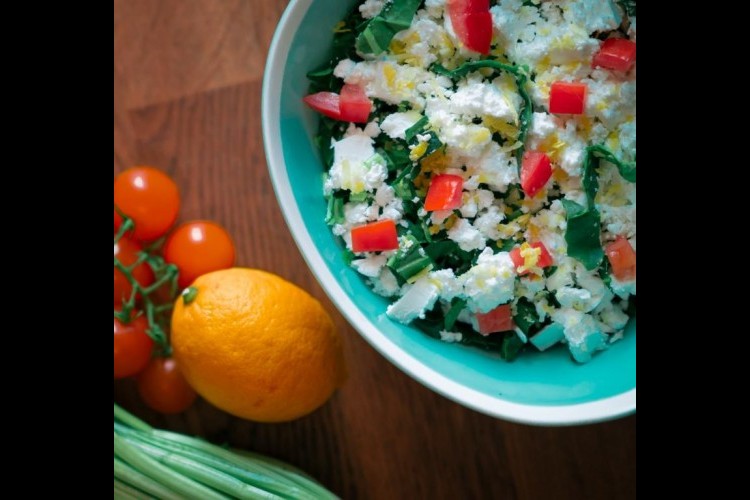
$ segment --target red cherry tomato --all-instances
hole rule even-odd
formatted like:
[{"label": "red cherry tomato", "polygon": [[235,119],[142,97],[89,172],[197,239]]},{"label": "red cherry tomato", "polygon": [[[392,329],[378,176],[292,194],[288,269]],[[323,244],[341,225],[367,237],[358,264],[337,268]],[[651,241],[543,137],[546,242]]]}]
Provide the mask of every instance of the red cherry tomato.
[{"label": "red cherry tomato", "polygon": [[[138,259],[138,254],[142,249],[139,244],[123,236],[118,242],[114,244],[114,256],[126,267],[135,263]],[[115,267],[114,272],[114,304],[116,305],[126,301],[130,298],[132,291],[132,286],[123,273]],[[146,288],[154,282],[154,275],[152,269],[147,263],[143,262],[130,271],[138,283]]]},{"label": "red cherry tomato", "polygon": [[545,185],[552,175],[551,163],[549,158],[546,154],[536,151],[526,151],[523,156],[522,160],[521,177],[521,184],[524,192],[528,197],[532,197]]},{"label": "red cherry tomato", "polygon": [[137,389],[143,401],[151,408],[165,414],[179,413],[190,407],[196,399],[197,395],[184,378],[173,358],[154,358],[142,372],[137,379]]},{"label": "red cherry tomato", "polygon": [[618,235],[615,241],[607,244],[604,250],[610,263],[612,272],[618,281],[628,281],[636,278],[636,253],[629,241],[623,235]]},{"label": "red cherry tomato", "polygon": [[164,248],[164,258],[169,263],[175,264],[179,270],[179,278],[178,283],[181,288],[187,287],[198,277],[209,272],[233,267],[235,258],[235,248],[231,238],[224,228],[217,224],[209,221],[194,221],[180,225],[170,236]]},{"label": "red cherry tomato", "polygon": [[[164,235],[176,220],[180,204],[178,188],[172,179],[164,173],[151,167],[135,167],[124,171],[117,176],[114,183],[114,203],[124,214],[133,219],[135,226],[132,237],[140,241],[149,241],[154,240]],[[122,222],[121,217],[115,211],[115,223],[118,228]]]},{"label": "red cherry tomato", "polygon": [[550,90],[549,109],[550,113],[557,114],[584,114],[585,106],[588,88],[586,84],[557,81],[551,84]]},{"label": "red cherry tomato", "polygon": [[331,92],[319,92],[304,97],[303,100],[306,104],[314,110],[324,115],[337,120],[341,120],[340,101],[340,97],[338,94]]},{"label": "red cherry tomato", "polygon": [[426,211],[445,210],[451,210],[461,206],[463,185],[463,177],[450,174],[441,174],[434,176],[431,180],[430,185],[426,197],[424,207]]},{"label": "red cherry tomato", "polygon": [[489,54],[493,31],[492,18],[490,13],[488,0],[448,0],[446,7],[455,34],[465,47],[473,51],[485,54]]},{"label": "red cherry tomato", "polygon": [[[530,245],[531,247],[540,249],[541,252],[538,258],[536,266],[540,268],[545,268],[551,266],[554,262],[552,257],[542,242],[535,242]],[[521,250],[519,246],[510,251],[509,255],[515,266],[519,268],[523,266],[526,260],[521,255]],[[522,276],[529,273],[529,270],[525,270],[518,274]]]},{"label": "red cherry tomato", "polygon": [[398,248],[398,240],[395,222],[391,219],[385,219],[383,220],[352,228],[351,233],[352,245],[352,249],[354,253],[365,252],[393,250]]},{"label": "red cherry tomato", "polygon": [[504,304],[486,313],[476,313],[476,316],[480,334],[487,335],[493,333],[508,331],[513,330],[516,326],[513,320],[511,306],[510,304]]},{"label": "red cherry tomato", "polygon": [[340,120],[358,123],[367,123],[372,107],[372,103],[366,94],[365,90],[359,85],[346,84],[341,88],[340,99]]},{"label": "red cherry tomato", "polygon": [[611,38],[604,41],[599,51],[594,57],[592,61],[592,67],[603,67],[609,69],[627,72],[635,62],[636,56],[636,43],[626,39]]},{"label": "red cherry tomato", "polygon": [[114,317],[114,378],[119,379],[135,375],[142,371],[150,361],[153,345],[153,341],[146,332],[148,325],[145,316],[139,316],[128,323],[124,324]]}]

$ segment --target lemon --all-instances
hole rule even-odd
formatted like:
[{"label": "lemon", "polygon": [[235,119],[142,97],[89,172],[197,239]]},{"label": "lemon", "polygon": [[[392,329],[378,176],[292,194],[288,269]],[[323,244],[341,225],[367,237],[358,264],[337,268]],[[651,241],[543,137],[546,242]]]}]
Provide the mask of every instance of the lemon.
[{"label": "lemon", "polygon": [[238,417],[261,422],[278,422],[292,420],[310,413],[322,405],[343,382],[346,376],[341,340],[329,315],[318,301],[299,287],[273,274],[254,269],[233,268],[207,273],[195,280],[192,286],[198,291],[196,297],[186,304],[182,297],[178,298],[173,311],[171,341],[175,357],[186,379],[201,396],[219,408]]}]

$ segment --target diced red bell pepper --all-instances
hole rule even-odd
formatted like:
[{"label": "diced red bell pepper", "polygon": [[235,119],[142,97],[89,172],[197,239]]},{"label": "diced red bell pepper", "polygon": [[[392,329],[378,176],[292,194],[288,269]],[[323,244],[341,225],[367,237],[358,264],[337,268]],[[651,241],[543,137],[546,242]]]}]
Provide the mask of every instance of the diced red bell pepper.
[{"label": "diced red bell pepper", "polygon": [[635,62],[636,56],[636,43],[627,39],[617,38],[611,38],[604,41],[599,51],[594,57],[592,63],[593,68],[599,67],[626,72],[630,69]]},{"label": "diced red bell pepper", "polygon": [[398,240],[395,222],[391,219],[385,219],[383,220],[352,228],[351,232],[352,248],[354,253],[393,250],[398,248]]},{"label": "diced red bell pepper", "polygon": [[[551,266],[554,261],[551,255],[542,242],[536,242],[530,244],[531,247],[540,249],[541,251],[536,266],[540,268],[545,268]],[[519,246],[510,251],[510,257],[517,269],[524,265],[525,260],[521,255],[521,250]],[[522,276],[529,273],[529,269],[522,272],[517,273]]]},{"label": "diced red bell pepper", "polygon": [[521,185],[524,192],[528,197],[532,197],[545,185],[552,175],[551,163],[549,157],[544,153],[537,151],[526,151],[523,156],[522,160],[521,177]]},{"label": "diced red bell pepper", "polygon": [[447,0],[447,10],[454,32],[463,45],[470,50],[484,54],[489,53],[493,32],[492,18],[489,9],[489,0]]},{"label": "diced red bell pepper", "polygon": [[359,123],[367,123],[372,107],[372,103],[366,94],[364,88],[359,85],[346,84],[341,88],[340,99],[340,119],[344,121]]},{"label": "diced red bell pepper", "polygon": [[324,115],[337,120],[341,120],[340,105],[340,97],[338,94],[331,92],[320,92],[308,95],[303,98],[303,101],[314,110]]},{"label": "diced red bell pepper", "polygon": [[432,177],[426,198],[424,207],[426,211],[445,210],[451,210],[460,207],[462,202],[463,179],[461,176],[449,174],[442,174]]},{"label": "diced red bell pepper", "polygon": [[583,114],[585,107],[587,92],[587,85],[582,83],[576,83],[557,81],[552,84],[550,90],[549,109],[550,113],[559,114]]},{"label": "diced red bell pepper", "polygon": [[636,278],[636,253],[628,239],[621,235],[613,242],[607,244],[604,250],[608,258],[613,274],[618,281],[628,281]]},{"label": "diced red bell pepper", "polygon": [[477,322],[480,334],[487,335],[493,333],[509,331],[513,330],[516,326],[513,320],[511,306],[510,304],[505,304],[497,307],[487,313],[476,313]]}]

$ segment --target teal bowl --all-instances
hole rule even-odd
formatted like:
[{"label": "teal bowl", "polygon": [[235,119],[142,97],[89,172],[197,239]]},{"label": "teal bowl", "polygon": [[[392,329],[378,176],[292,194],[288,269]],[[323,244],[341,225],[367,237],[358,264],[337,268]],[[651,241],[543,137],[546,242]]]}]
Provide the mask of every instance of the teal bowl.
[{"label": "teal bowl", "polygon": [[307,72],[325,62],[330,50],[333,29],[355,2],[340,0],[292,0],[281,18],[271,44],[263,80],[262,117],[264,143],[269,170],[279,204],[294,238],[307,263],[333,302],[358,332],[379,352],[402,370],[429,388],[467,407],[498,418],[537,425],[563,425],[589,423],[618,417],[634,412],[636,407],[636,327],[634,319],[627,326],[624,338],[583,365],[574,363],[563,345],[543,353],[531,352],[510,363],[503,361],[498,355],[465,346],[449,344],[429,337],[417,329],[392,321],[384,315],[388,301],[372,292],[357,272],[344,263],[341,244],[324,223],[326,205],[322,196],[322,162],[312,139],[317,129],[318,117],[301,102],[308,88]]}]

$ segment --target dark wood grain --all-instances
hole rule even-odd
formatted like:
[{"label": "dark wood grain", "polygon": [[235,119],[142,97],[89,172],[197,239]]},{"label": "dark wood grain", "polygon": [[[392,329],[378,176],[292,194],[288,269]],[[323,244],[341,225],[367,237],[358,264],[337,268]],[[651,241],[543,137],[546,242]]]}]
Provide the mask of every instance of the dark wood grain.
[{"label": "dark wood grain", "polygon": [[332,305],[304,263],[284,223],[269,180],[261,138],[260,103],[262,71],[271,36],[286,2],[273,0],[116,0],[114,24],[114,172],[138,164],[152,164],[172,174],[182,191],[182,219],[208,218],[224,224],[237,241],[239,265],[266,269],[296,283],[322,301],[343,334],[350,375],[348,383],[322,409],[307,417],[287,424],[257,424],[233,418],[202,401],[184,415],[165,417],[145,409],[129,381],[114,383],[114,400],[156,425],[265,453],[303,468],[343,498],[382,498],[623,499],[636,497],[636,416],[596,425],[562,428],[538,428],[505,422],[471,411],[430,391],[395,368],[359,337]]}]

